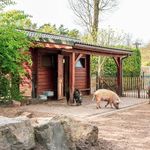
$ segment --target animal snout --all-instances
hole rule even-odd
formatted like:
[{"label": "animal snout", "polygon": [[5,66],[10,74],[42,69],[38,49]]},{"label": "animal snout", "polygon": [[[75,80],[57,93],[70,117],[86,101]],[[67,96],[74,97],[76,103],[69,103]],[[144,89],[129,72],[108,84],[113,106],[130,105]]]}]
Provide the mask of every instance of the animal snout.
[{"label": "animal snout", "polygon": [[114,104],[115,108],[118,109],[119,109],[119,102],[118,102]]}]

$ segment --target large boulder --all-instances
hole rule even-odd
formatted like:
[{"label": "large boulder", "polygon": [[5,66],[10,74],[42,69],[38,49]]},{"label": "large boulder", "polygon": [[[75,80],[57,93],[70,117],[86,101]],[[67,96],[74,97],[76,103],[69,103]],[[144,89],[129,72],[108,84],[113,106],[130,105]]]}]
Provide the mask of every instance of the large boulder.
[{"label": "large boulder", "polygon": [[38,145],[36,149],[49,150],[69,150],[67,140],[66,134],[61,123],[61,121],[57,120],[53,120],[50,118],[37,118],[36,121],[34,117],[31,122],[34,127],[35,133],[35,137],[37,144]]},{"label": "large boulder", "polygon": [[89,124],[85,124],[67,117],[57,116],[58,117],[50,118],[42,118],[32,119],[32,124],[34,127],[36,140],[39,146],[40,145],[42,148],[40,149],[47,150],[86,150],[98,150],[98,128],[95,126]]},{"label": "large boulder", "polygon": [[69,148],[74,150],[98,150],[98,128],[96,126],[89,124],[78,121],[67,117],[58,116],[52,119],[55,121],[55,120],[59,120],[61,123],[64,129],[66,136],[67,134],[68,140]]},{"label": "large boulder", "polygon": [[35,147],[34,129],[33,128],[31,125],[30,120],[25,117],[10,118],[4,117],[0,117],[0,150],[29,150]]}]

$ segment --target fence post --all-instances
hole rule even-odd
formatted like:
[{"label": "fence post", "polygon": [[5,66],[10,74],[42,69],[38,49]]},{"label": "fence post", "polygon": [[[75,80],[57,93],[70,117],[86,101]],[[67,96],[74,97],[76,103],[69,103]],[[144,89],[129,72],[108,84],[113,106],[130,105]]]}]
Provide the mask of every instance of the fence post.
[{"label": "fence post", "polygon": [[98,73],[96,73],[96,90],[99,89],[99,80]]},{"label": "fence post", "polygon": [[149,105],[150,103],[150,80],[149,83],[147,90],[148,100],[149,98]]},{"label": "fence post", "polygon": [[141,77],[139,75],[138,80],[138,98],[140,98],[140,93],[141,81]]}]

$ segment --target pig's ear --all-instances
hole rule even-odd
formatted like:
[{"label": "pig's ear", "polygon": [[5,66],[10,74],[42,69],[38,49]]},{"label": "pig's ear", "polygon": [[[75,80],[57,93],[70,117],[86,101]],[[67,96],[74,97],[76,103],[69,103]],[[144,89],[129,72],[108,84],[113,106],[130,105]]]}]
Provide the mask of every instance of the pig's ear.
[{"label": "pig's ear", "polygon": [[116,102],[119,103],[120,101],[120,99],[117,99]]},{"label": "pig's ear", "polygon": [[117,100],[119,103],[121,101],[119,97]]}]

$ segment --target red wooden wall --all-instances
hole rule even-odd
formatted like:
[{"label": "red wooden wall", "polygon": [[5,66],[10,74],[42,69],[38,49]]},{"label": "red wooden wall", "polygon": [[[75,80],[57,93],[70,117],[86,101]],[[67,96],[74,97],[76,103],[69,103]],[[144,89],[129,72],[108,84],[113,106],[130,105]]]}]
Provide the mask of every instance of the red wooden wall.
[{"label": "red wooden wall", "polygon": [[49,55],[48,53],[44,53],[46,52],[42,49],[34,49],[34,52],[32,54],[33,66],[32,68],[34,73],[36,77],[36,89],[37,95],[42,94],[43,94],[43,91],[48,91],[52,90],[53,92],[54,88],[54,68],[50,67],[46,67],[42,65],[42,56],[46,54]]},{"label": "red wooden wall", "polygon": [[81,90],[82,91],[87,91],[83,93],[87,93],[88,92],[89,94],[89,90],[88,90],[90,87],[90,57],[89,55],[85,55],[81,58],[85,58],[85,68],[80,68],[76,67],[75,70],[75,88],[77,88]]},{"label": "red wooden wall", "polygon": [[[56,87],[55,82],[57,82],[57,74],[56,76],[57,70],[57,57],[55,57],[56,61],[56,65],[53,67],[46,67],[42,65],[42,56],[45,55],[50,55],[49,51],[45,49],[41,49],[37,48],[32,51],[32,59],[33,61],[32,72],[35,76],[36,77],[35,82],[36,87],[35,92],[36,90],[36,96],[43,94],[43,91],[49,91],[49,90],[53,91],[57,90]],[[81,68],[75,67],[75,88],[81,89],[82,93],[88,94],[90,91],[90,57],[89,55],[85,55],[81,57],[84,58],[85,58],[85,68]],[[51,50],[51,54],[54,54],[55,52]]]}]

